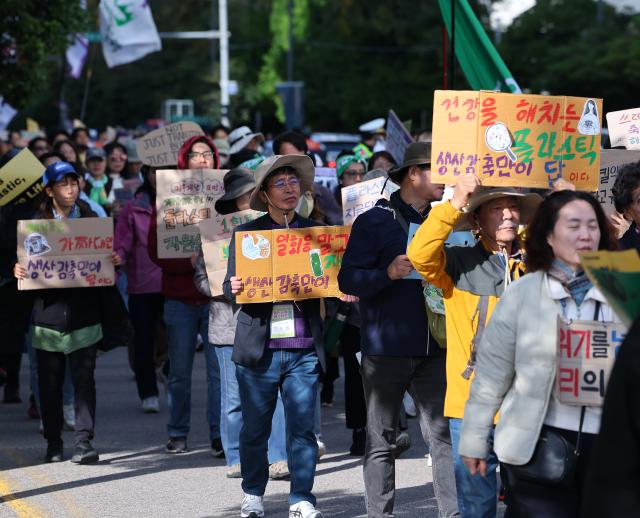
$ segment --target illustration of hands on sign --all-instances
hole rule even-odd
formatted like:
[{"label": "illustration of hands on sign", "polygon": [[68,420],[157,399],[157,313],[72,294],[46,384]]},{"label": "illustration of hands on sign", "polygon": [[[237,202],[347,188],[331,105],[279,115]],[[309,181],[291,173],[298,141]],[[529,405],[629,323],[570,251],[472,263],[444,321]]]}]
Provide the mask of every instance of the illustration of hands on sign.
[{"label": "illustration of hands on sign", "polygon": [[513,143],[511,135],[506,125],[500,121],[488,126],[485,132],[485,141],[488,148],[495,152],[505,152],[511,161],[515,163],[518,159],[511,147]]}]

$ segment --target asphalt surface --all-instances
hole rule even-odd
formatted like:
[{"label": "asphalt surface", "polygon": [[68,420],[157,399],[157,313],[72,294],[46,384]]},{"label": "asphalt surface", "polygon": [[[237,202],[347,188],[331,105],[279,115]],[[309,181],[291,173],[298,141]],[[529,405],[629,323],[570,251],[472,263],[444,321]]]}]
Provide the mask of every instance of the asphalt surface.
[{"label": "asphalt surface", "polygon": [[[26,417],[29,393],[28,358],[24,356],[22,371],[21,404],[0,404],[0,517],[38,518],[121,517],[238,517],[242,494],[239,479],[227,479],[225,460],[215,459],[210,454],[205,409],[206,395],[203,353],[197,355],[194,370],[191,431],[189,438],[190,453],[172,456],[165,453],[167,410],[165,392],[161,389],[161,410],[159,414],[143,414],[124,349],[103,354],[97,361],[97,419],[94,445],[100,454],[100,461],[94,465],[79,466],[68,461],[72,453],[73,432],[64,432],[65,462],[47,465],[43,461],[46,444],[38,429],[38,421]],[[342,378],[336,381],[336,398],[333,407],[322,409],[323,436],[328,451],[317,467],[314,491],[325,517],[365,517],[362,459],[350,456],[351,432],[345,428]],[[432,476],[425,457],[428,450],[421,437],[416,419],[409,419],[412,446],[396,464],[396,493],[395,516],[400,517],[437,517],[437,509],[432,486]],[[289,481],[270,481],[265,497],[265,509],[267,517],[287,517]]]}]

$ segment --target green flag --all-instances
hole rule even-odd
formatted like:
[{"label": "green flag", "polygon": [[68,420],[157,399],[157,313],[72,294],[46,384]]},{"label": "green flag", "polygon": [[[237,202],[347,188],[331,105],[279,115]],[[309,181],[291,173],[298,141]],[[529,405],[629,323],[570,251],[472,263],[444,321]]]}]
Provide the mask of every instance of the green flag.
[{"label": "green flag", "polygon": [[455,54],[472,89],[477,90],[497,90],[515,93],[521,92],[520,88],[484,30],[481,24],[475,15],[467,0],[439,0],[439,5],[447,30],[451,36],[451,19],[452,3],[455,2]]}]

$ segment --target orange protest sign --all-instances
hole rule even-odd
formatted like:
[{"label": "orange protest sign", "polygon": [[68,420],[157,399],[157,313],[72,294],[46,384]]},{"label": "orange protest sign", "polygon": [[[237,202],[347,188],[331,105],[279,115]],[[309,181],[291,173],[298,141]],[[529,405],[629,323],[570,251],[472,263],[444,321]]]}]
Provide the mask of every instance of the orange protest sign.
[{"label": "orange protest sign", "polygon": [[325,226],[319,227],[243,232],[236,233],[236,275],[244,280],[244,289],[236,298],[238,303],[270,302],[339,296],[337,277],[350,233],[350,227],[342,226]]},{"label": "orange protest sign", "polygon": [[547,188],[561,177],[575,185],[578,190],[597,191],[600,160],[600,136],[602,99],[574,97],[515,94],[485,91],[435,91],[434,97],[432,160],[433,181],[454,184],[461,174],[476,173],[484,184],[492,187],[496,185]]}]

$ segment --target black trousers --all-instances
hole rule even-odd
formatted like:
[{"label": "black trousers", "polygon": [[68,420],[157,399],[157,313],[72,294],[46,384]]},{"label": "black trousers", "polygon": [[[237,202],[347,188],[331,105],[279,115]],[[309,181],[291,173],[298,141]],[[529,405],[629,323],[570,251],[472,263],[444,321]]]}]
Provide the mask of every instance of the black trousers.
[{"label": "black trousers", "polygon": [[[36,349],[41,411],[45,439],[52,443],[61,443],[61,433],[63,425],[63,412],[62,389],[64,380],[66,357],[63,353],[52,352]],[[75,396],[75,440],[77,445],[80,441],[91,440],[94,435],[95,412],[96,406],[96,394],[94,373],[97,349],[97,344],[91,345],[68,354]]]},{"label": "black trousers", "polygon": [[135,335],[134,344],[134,355],[133,366],[136,378],[138,394],[141,400],[153,396],[158,396],[158,391],[155,366],[155,347],[158,324],[162,321],[164,298],[160,293],[152,293],[148,294],[129,294],[129,311]]},{"label": "black trousers", "polygon": [[31,313],[32,302],[31,293],[17,290],[16,281],[0,286],[0,366],[7,371],[6,390],[17,390],[19,386],[19,375],[22,356]]},{"label": "black trousers", "polygon": [[360,328],[346,323],[343,329],[340,339],[343,354],[345,377],[344,383],[345,395],[345,408],[346,424],[347,428],[352,430],[365,428],[367,420],[367,413],[362,378],[360,372],[360,365],[355,354],[360,350]]},{"label": "black trousers", "polygon": [[[518,478],[509,464],[502,463],[500,472],[502,481],[506,490],[506,500],[509,518],[578,518],[580,514],[584,483],[591,452],[597,435],[582,433],[580,441],[580,453],[573,477],[564,484],[549,484]],[[567,439],[570,443],[575,445],[578,432],[553,428]],[[615,472],[610,475],[615,477]]]}]

